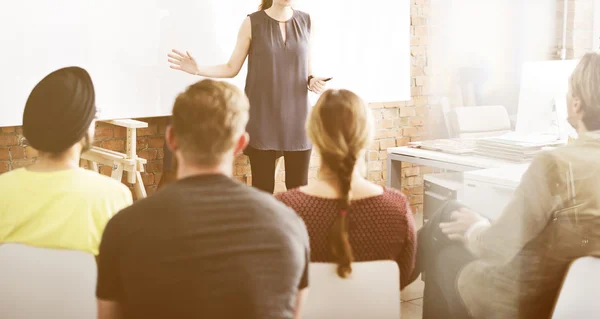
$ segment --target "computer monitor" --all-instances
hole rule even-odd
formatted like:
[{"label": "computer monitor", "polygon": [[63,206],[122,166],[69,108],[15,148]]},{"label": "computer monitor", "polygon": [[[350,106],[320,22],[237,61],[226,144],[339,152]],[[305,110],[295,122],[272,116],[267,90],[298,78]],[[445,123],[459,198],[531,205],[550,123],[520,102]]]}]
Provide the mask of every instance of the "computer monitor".
[{"label": "computer monitor", "polygon": [[566,100],[569,79],[579,60],[552,60],[546,61],[526,62],[523,67],[517,115],[516,132],[524,134],[551,134],[565,140],[575,132],[567,122],[567,104]]}]

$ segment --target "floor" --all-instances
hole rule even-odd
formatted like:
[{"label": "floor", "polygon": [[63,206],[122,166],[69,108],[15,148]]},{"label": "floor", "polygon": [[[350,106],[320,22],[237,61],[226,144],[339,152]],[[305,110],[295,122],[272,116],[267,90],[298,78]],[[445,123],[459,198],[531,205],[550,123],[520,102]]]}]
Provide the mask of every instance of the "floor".
[{"label": "floor", "polygon": [[[422,319],[422,304],[424,286],[424,282],[419,278],[417,280],[407,287],[401,292],[401,319]],[[422,227],[422,222],[423,218],[421,213],[417,213],[415,216],[415,222],[418,230]]]},{"label": "floor", "polygon": [[423,291],[424,285],[423,281],[419,278],[412,284],[404,289],[401,293],[401,319],[422,319],[422,305]]}]

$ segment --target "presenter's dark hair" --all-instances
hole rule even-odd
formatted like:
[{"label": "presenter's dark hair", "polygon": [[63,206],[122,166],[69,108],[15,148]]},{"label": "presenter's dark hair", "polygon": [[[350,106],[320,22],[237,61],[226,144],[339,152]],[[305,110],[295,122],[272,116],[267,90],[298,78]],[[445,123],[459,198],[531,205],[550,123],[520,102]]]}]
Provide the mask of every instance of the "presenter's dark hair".
[{"label": "presenter's dark hair", "polygon": [[273,0],[262,0],[261,4],[259,6],[259,10],[265,10],[269,8],[273,5]]}]

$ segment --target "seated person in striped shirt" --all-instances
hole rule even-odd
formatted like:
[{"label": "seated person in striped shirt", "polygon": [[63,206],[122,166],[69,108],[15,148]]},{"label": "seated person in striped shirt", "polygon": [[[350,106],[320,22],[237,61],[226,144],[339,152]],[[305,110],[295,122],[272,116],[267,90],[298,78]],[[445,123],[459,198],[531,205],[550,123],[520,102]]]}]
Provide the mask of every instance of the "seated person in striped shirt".
[{"label": "seated person in striped shirt", "polygon": [[68,67],[52,72],[37,84],[28,97],[23,116],[23,134],[30,146],[36,149],[39,154],[35,163],[26,168],[15,169],[0,176],[0,245],[4,243],[15,243],[44,248],[77,250],[97,255],[103,231],[108,220],[120,210],[132,203],[131,191],[123,184],[110,178],[79,167],[81,153],[90,148],[94,134],[96,112],[94,87],[88,72],[78,67]]},{"label": "seated person in striped shirt", "polygon": [[400,267],[401,289],[409,284],[409,279],[415,264],[416,237],[414,220],[406,197],[399,191],[381,187],[366,180],[361,174],[357,164],[360,158],[364,158],[365,151],[372,138],[373,126],[369,108],[358,96],[348,90],[329,90],[323,94],[309,116],[307,126],[308,134],[321,158],[320,178],[306,186],[276,195],[278,199],[292,208],[303,218],[309,233],[311,252],[311,261],[338,263],[338,275],[344,278],[352,272],[352,261],[395,260]]}]

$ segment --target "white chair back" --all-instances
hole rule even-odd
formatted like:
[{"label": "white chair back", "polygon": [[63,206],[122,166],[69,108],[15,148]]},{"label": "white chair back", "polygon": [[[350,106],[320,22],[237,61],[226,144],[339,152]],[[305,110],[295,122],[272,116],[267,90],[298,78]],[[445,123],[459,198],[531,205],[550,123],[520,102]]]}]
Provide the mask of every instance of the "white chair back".
[{"label": "white chair back", "polygon": [[352,274],[344,280],[338,276],[336,270],[338,265],[329,263],[311,263],[309,274],[309,294],[303,310],[303,318],[308,319],[356,318],[387,319],[400,318],[400,288],[399,269],[397,263],[392,261],[372,261],[368,262],[357,262],[352,264]]},{"label": "white chair back", "polygon": [[600,258],[596,257],[583,257],[574,261],[571,265],[564,280],[557,302],[556,302],[552,318],[555,319],[572,319],[570,318],[585,319],[600,318],[600,302],[598,302],[598,296],[600,296]]},{"label": "white chair back", "polygon": [[27,319],[50,318],[73,319],[90,319],[97,318],[97,306],[95,294],[97,275],[97,267],[94,255],[78,251],[39,248],[18,244],[0,244],[0,319]]}]

